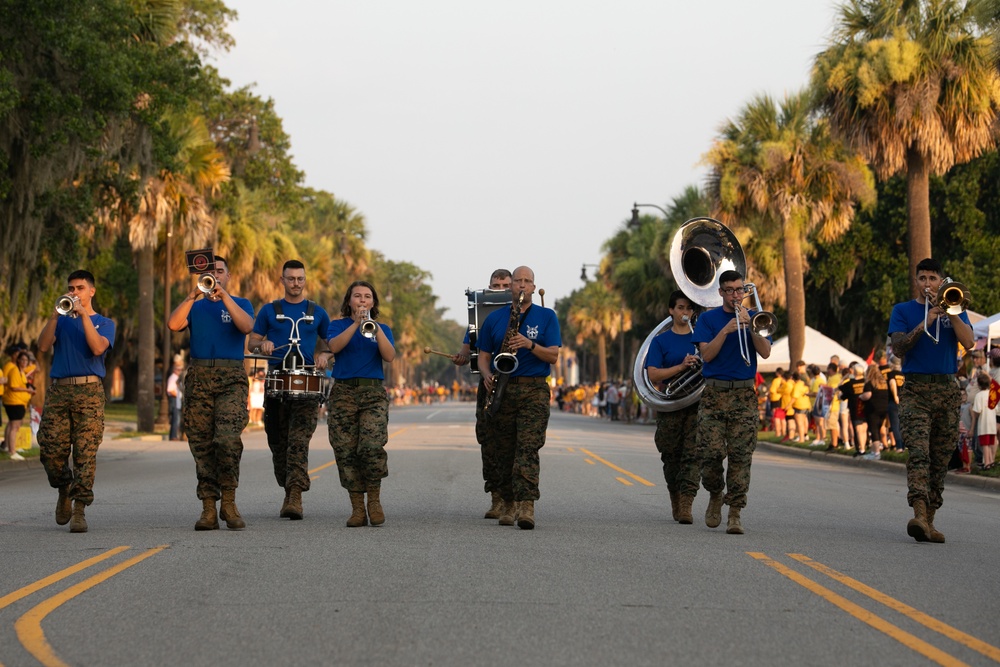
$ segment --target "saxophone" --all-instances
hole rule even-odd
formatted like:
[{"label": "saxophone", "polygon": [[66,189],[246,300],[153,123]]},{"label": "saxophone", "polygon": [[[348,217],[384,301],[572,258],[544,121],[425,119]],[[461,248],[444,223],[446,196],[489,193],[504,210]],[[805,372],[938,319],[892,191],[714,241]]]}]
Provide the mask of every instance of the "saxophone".
[{"label": "saxophone", "polygon": [[515,352],[510,349],[511,338],[518,333],[521,307],[524,299],[524,294],[522,290],[515,304],[511,304],[511,313],[506,333],[500,347],[500,351],[494,358],[492,362],[497,372],[495,376],[491,391],[484,404],[484,415],[489,418],[494,417],[499,410],[506,386],[512,373],[517,370],[519,363]]}]

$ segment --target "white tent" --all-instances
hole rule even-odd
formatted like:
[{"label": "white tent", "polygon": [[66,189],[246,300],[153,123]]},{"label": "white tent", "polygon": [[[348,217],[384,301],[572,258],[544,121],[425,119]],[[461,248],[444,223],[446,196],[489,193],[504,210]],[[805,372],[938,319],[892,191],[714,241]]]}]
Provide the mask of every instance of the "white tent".
[{"label": "white tent", "polygon": [[986,338],[990,340],[1000,338],[1000,313],[998,313],[974,323],[973,328],[974,338],[979,339]]},{"label": "white tent", "polygon": [[[831,356],[838,355],[841,361],[841,365],[847,365],[854,361],[864,363],[864,359],[843,347],[838,343],[819,332],[807,326],[806,330],[806,339],[803,354],[803,360],[808,364],[818,364],[824,372]],[[788,339],[787,336],[774,341],[770,356],[766,361],[758,355],[758,371],[762,373],[772,372],[780,367],[787,370],[790,366]]]}]

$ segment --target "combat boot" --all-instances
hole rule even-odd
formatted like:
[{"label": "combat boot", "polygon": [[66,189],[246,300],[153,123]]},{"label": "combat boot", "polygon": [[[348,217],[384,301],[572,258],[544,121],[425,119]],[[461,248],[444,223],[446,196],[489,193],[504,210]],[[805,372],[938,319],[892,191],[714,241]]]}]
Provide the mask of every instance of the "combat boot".
[{"label": "combat boot", "polygon": [[678,507],[675,516],[676,520],[682,524],[692,524],[693,522],[692,507],[694,496],[686,495],[679,496]]},{"label": "combat boot", "polygon": [[289,518],[289,503],[291,490],[286,488],[284,498],[279,514],[279,518]]},{"label": "combat boot", "polygon": [[223,489],[219,515],[221,519],[225,521],[228,529],[235,530],[241,530],[245,528],[246,524],[241,515],[235,503],[235,489]]},{"label": "combat boot", "polygon": [[216,497],[202,498],[203,508],[200,518],[195,525],[195,531],[214,530],[219,528],[218,516],[216,509]]},{"label": "combat boot", "polygon": [[913,504],[914,518],[909,520],[907,527],[907,534],[919,542],[925,542],[930,540],[928,523],[927,522],[927,509],[925,500],[916,500]]},{"label": "combat boot", "polygon": [[936,513],[936,509],[928,508],[926,514],[926,519],[928,527],[928,533],[929,541],[933,543],[945,543],[945,536],[933,526],[933,521]]},{"label": "combat boot", "polygon": [[369,486],[367,492],[367,511],[370,522],[372,526],[377,526],[382,525],[385,521],[385,517],[383,509],[380,502],[380,486]]},{"label": "combat boot", "polygon": [[722,517],[723,493],[720,491],[711,493],[705,516],[705,522],[708,527],[714,528],[720,525]]},{"label": "combat boot", "polygon": [[726,534],[736,534],[743,535],[744,531],[740,521],[741,508],[731,507],[729,509]]},{"label": "combat boot", "polygon": [[58,488],[58,496],[55,514],[55,520],[58,525],[66,525],[70,520],[72,512],[72,502],[69,496],[69,485]]},{"label": "combat boot", "polygon": [[669,495],[672,512],[672,517],[675,521],[679,521],[680,497],[679,493],[675,491],[670,491]]},{"label": "combat boot", "polygon": [[502,498],[498,492],[492,490],[491,495],[491,505],[483,517],[486,519],[498,519],[500,515],[500,511],[502,504]]},{"label": "combat boot", "polygon": [[79,500],[75,500],[73,503],[73,507],[70,522],[70,532],[75,533],[84,533],[88,531],[88,526],[85,517],[85,504]]},{"label": "combat boot", "polygon": [[515,502],[513,501],[503,500],[499,513],[498,522],[500,526],[513,526],[515,522],[514,516],[516,509]]},{"label": "combat boot", "polygon": [[294,520],[300,520],[303,518],[302,497],[300,488],[296,486],[289,488],[287,495],[287,503],[282,516]]},{"label": "combat boot", "polygon": [[522,500],[519,504],[516,521],[517,525],[522,529],[529,530],[533,529],[535,526],[533,500]]},{"label": "combat boot", "polygon": [[367,525],[368,521],[365,508],[365,500],[363,492],[350,492],[350,499],[352,507],[352,513],[346,523],[346,527],[359,527]]}]

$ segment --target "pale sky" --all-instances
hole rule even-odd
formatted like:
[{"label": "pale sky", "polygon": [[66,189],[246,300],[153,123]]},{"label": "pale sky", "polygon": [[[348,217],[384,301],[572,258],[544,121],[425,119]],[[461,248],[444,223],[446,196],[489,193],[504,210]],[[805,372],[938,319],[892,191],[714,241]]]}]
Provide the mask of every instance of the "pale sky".
[{"label": "pale sky", "polygon": [[493,268],[530,265],[549,306],[581,285],[580,265],[599,263],[602,244],[627,222],[634,201],[665,205],[689,185],[703,185],[705,170],[699,163],[722,123],[759,92],[778,97],[806,86],[813,57],[828,44],[836,6],[825,0],[636,0],[380,1],[228,0],[240,17],[230,28],[237,46],[214,62],[235,87],[254,83],[257,95],[273,98],[308,186],[330,191],[366,217],[369,246],[396,261],[410,261],[433,275],[432,288],[451,319],[467,324],[465,289],[485,287]]}]

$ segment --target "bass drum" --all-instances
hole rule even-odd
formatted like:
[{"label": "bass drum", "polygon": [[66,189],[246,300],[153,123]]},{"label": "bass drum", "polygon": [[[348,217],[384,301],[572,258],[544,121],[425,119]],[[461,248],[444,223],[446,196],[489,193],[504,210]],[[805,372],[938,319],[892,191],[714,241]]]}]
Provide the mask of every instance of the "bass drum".
[{"label": "bass drum", "polygon": [[[670,252],[670,267],[677,286],[693,302],[705,308],[713,308],[722,305],[722,299],[718,292],[719,276],[726,270],[736,270],[746,277],[746,260],[741,245],[733,232],[719,221],[704,216],[686,221],[673,237]],[[667,317],[645,339],[637,355],[633,369],[633,386],[643,402],[657,411],[670,412],[680,410],[699,401],[704,385],[700,367],[686,372],[698,375],[687,380],[678,392],[665,393],[649,380],[646,368],[646,360],[653,338],[672,327],[672,317]]]}]

